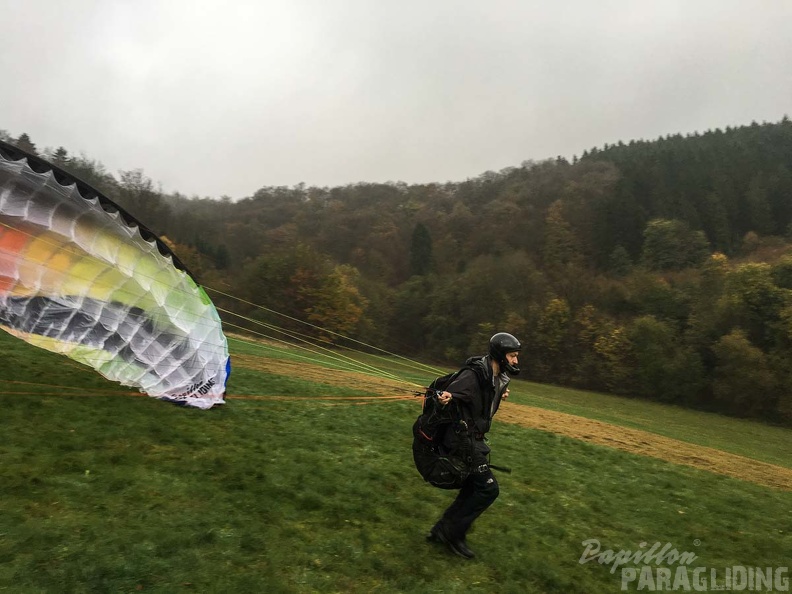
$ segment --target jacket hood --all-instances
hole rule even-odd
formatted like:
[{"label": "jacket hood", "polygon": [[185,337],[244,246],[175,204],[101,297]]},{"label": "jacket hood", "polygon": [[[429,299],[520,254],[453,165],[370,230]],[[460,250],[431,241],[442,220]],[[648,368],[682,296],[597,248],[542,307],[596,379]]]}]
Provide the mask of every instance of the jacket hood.
[{"label": "jacket hood", "polygon": [[465,363],[465,366],[473,369],[479,379],[483,383],[491,383],[492,381],[493,373],[491,363],[491,357],[487,355],[485,356],[476,356],[468,358]]}]

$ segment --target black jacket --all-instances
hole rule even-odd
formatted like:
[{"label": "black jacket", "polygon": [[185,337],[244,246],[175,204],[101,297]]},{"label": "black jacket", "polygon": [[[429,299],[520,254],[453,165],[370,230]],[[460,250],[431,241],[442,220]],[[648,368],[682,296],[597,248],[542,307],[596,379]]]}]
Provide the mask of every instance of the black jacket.
[{"label": "black jacket", "polygon": [[[465,367],[457,377],[446,389],[450,393],[460,406],[463,418],[473,423],[475,432],[482,436],[490,430],[492,418],[499,408],[503,394],[509,383],[510,379],[507,373],[502,372],[495,378],[492,369],[490,356],[471,357],[466,361]],[[481,441],[482,449],[489,450]]]}]

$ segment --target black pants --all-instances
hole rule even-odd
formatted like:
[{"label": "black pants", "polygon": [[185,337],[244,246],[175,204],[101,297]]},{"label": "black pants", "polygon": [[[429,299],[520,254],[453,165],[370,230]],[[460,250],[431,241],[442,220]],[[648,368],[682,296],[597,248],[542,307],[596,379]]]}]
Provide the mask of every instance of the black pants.
[{"label": "black pants", "polygon": [[499,494],[499,486],[484,456],[478,454],[474,471],[465,481],[455,500],[444,513],[441,522],[446,533],[449,537],[462,540],[472,524],[495,500]]}]

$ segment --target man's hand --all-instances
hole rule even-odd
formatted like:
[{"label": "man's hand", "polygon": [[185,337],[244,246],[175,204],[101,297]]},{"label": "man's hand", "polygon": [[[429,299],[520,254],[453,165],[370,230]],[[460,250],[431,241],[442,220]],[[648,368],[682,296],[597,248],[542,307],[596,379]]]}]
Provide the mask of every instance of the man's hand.
[{"label": "man's hand", "polygon": [[440,404],[444,406],[448,404],[451,400],[452,396],[452,394],[446,391],[444,391],[438,396],[438,400]]},{"label": "man's hand", "polygon": [[508,398],[509,394],[509,390],[508,388],[503,392],[502,396],[502,400],[506,400]]}]

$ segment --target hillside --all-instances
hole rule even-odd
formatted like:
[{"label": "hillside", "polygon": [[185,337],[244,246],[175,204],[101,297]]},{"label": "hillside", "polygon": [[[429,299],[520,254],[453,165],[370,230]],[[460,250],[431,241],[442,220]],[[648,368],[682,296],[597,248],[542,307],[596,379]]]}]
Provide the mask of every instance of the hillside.
[{"label": "hillside", "polygon": [[610,392],[778,423],[792,423],[792,292],[792,248],[787,240],[792,215],[792,121],[783,121],[615,144],[585,151],[580,158],[531,162],[464,181],[417,185],[359,183],[341,187],[265,187],[239,202],[161,194],[141,170],[123,171],[116,180],[96,161],[70,156],[65,147],[48,153],[53,162],[98,187],[170,241],[177,254],[207,286],[233,329],[254,328],[249,318],[277,327],[303,331],[301,320],[311,323],[314,338],[330,331],[401,354],[416,354],[448,366],[480,351],[493,332],[506,329],[524,340],[526,377],[539,382]]}]

